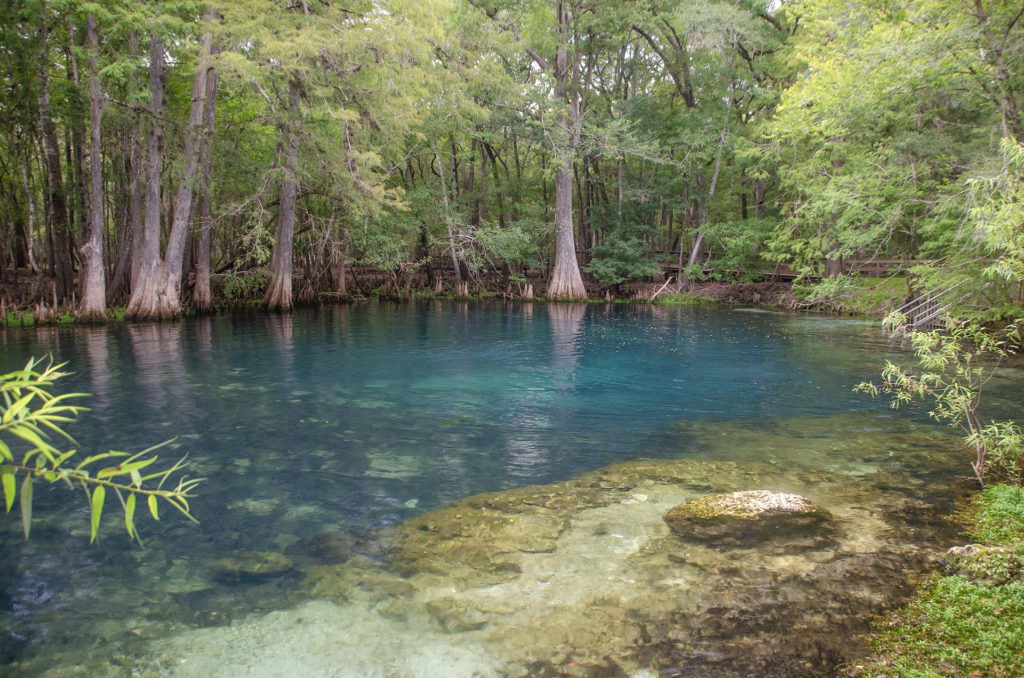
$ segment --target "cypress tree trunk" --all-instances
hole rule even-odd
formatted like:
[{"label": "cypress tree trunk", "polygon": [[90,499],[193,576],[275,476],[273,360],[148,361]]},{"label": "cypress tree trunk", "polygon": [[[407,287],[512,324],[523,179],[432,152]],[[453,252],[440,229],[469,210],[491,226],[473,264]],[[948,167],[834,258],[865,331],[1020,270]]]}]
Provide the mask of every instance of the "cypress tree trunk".
[{"label": "cypress tree trunk", "polygon": [[195,285],[193,291],[193,304],[198,311],[208,311],[212,309],[212,298],[210,284],[210,271],[211,259],[210,236],[212,223],[210,189],[211,185],[210,154],[215,121],[216,95],[218,84],[218,75],[212,67],[207,78],[203,127],[204,133],[200,153],[201,190],[198,206],[198,223]]},{"label": "cypress tree trunk", "polygon": [[106,322],[105,285],[105,275],[102,246],[103,206],[101,138],[102,101],[97,69],[98,41],[95,18],[89,13],[86,18],[88,44],[90,49],[89,64],[90,132],[90,195],[88,219],[89,233],[88,241],[81,249],[85,266],[82,287],[82,299],[75,318],[80,322]]},{"label": "cypress tree trunk", "polygon": [[40,40],[42,45],[43,57],[40,61],[39,76],[40,89],[39,94],[39,112],[47,173],[49,181],[49,198],[51,213],[51,225],[52,251],[51,262],[56,282],[56,296],[61,300],[70,298],[74,289],[71,243],[61,161],[56,126],[52,117],[49,90],[48,30],[44,6],[40,32]]},{"label": "cypress tree trunk", "polygon": [[576,255],[572,199],[572,161],[582,114],[577,96],[569,94],[569,69],[567,48],[568,28],[571,21],[570,11],[559,1],[558,10],[560,44],[555,61],[555,98],[569,109],[569,115],[562,113],[556,119],[558,145],[556,149],[555,205],[556,248],[554,265],[546,296],[555,299],[587,299],[587,294],[582,279]]},{"label": "cypress tree trunk", "polygon": [[282,183],[278,223],[275,235],[275,242],[271,263],[271,273],[272,279],[263,300],[263,305],[269,310],[289,311],[292,307],[292,260],[297,191],[296,168],[299,142],[298,129],[300,110],[301,84],[294,73],[289,82],[289,115],[282,128],[282,134],[284,138],[284,177]]},{"label": "cypress tree trunk", "polygon": [[[144,260],[145,232],[143,209],[144,202],[145,174],[144,162],[145,152],[142,118],[139,112],[133,109],[131,115],[131,123],[129,160],[131,175],[129,211],[129,222],[128,226],[131,231],[131,268],[130,285],[132,289],[138,284],[141,265]],[[132,55],[137,55],[139,48],[138,34],[133,29],[129,36],[129,50]],[[133,90],[135,86],[136,73],[133,69],[130,79]]]},{"label": "cypress tree trunk", "polygon": [[145,173],[145,214],[142,237],[138,247],[139,260],[137,268],[133,265],[132,289],[125,316],[139,318],[155,316],[160,305],[157,295],[158,286],[157,279],[161,262],[159,256],[161,203],[160,186],[161,153],[163,132],[162,125],[163,103],[163,65],[164,61],[162,41],[155,33],[150,40],[149,86],[150,92],[150,117],[146,148]]},{"label": "cypress tree trunk", "polygon": [[[205,31],[201,39],[201,61],[194,78],[188,128],[183,156],[183,169],[174,205],[172,223],[164,260],[159,258],[159,207],[156,211],[156,238],[151,242],[150,202],[152,171],[156,172],[155,182],[159,183],[159,167],[153,168],[153,160],[147,157],[147,203],[145,257],[140,273],[140,285],[138,289],[133,288],[126,315],[135,318],[160,318],[173,317],[181,313],[180,290],[184,252],[190,223],[194,181],[198,165],[198,140],[204,115],[207,74],[209,69],[207,61],[211,40],[210,32]],[[162,91],[162,82],[153,82],[153,67],[159,58],[161,72],[163,52],[159,39],[154,37],[151,43],[151,90],[155,86]],[[159,205],[159,187],[154,190]],[[154,128],[158,127],[158,120],[153,120]]]}]

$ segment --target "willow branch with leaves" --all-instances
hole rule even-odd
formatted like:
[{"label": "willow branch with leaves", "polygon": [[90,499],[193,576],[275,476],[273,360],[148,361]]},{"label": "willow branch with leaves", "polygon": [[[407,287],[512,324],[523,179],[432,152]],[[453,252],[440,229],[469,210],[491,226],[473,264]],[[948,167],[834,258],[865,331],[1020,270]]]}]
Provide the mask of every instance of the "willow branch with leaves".
[{"label": "willow branch with leaves", "polygon": [[[976,454],[970,465],[980,485],[984,488],[986,473],[993,470],[1019,485],[1024,473],[1021,467],[1021,450],[1024,445],[1021,429],[1012,421],[986,423],[979,410],[983,388],[1001,362],[1013,352],[1013,347],[1020,344],[1020,326],[1016,323],[1009,325],[997,336],[971,322],[947,319],[946,330],[929,332],[906,331],[905,335],[913,347],[919,364],[916,370],[905,369],[888,360],[882,372],[882,383],[878,385],[870,382],[861,383],[855,389],[875,397],[882,393],[889,395],[893,409],[917,399],[931,403],[930,416],[937,421],[959,429],[964,433],[964,443]],[[886,319],[886,325],[895,332],[905,332],[908,319],[895,312]]]},{"label": "willow branch with leaves", "polygon": [[73,466],[77,449],[62,451],[50,441],[56,437],[75,443],[63,427],[74,420],[85,408],[70,402],[87,394],[79,393],[53,395],[52,390],[57,380],[67,375],[59,370],[64,366],[32,358],[22,370],[0,375],[0,479],[7,513],[18,500],[25,539],[30,535],[34,483],[39,480],[51,483],[62,482],[70,489],[78,487],[85,493],[91,516],[90,543],[96,539],[108,491],[116,496],[123,510],[125,528],[129,536],[141,542],[135,523],[135,509],[138,498],[144,499],[154,520],[159,520],[160,503],[165,502],[195,523],[188,502],[194,488],[203,480],[183,475],[189,465],[184,457],[162,470],[153,470],[153,466],[160,460],[155,451],[173,441],[166,441],[135,454],[113,451],[91,455]]}]

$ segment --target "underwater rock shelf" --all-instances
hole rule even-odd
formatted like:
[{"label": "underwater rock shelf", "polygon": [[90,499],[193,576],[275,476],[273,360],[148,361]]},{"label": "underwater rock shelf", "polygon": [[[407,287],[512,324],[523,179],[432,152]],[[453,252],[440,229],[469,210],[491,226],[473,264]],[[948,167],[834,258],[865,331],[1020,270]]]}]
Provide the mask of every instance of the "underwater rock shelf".
[{"label": "underwater rock shelf", "polygon": [[[305,567],[301,584],[313,603],[220,628],[200,629],[154,644],[153,664],[161,675],[188,676],[223,674],[213,659],[230,649],[232,672],[266,675],[265,667],[291,663],[314,673],[321,664],[338,676],[765,676],[825,676],[858,653],[857,636],[868,630],[870,618],[906,594],[914,577],[939,561],[941,546],[921,539],[932,518],[919,484],[878,469],[859,472],[854,483],[844,474],[766,464],[679,460],[620,463],[559,483],[477,495],[406,521],[338,563]],[[290,642],[282,629],[293,631],[303,642]],[[170,657],[190,656],[176,665]]]}]

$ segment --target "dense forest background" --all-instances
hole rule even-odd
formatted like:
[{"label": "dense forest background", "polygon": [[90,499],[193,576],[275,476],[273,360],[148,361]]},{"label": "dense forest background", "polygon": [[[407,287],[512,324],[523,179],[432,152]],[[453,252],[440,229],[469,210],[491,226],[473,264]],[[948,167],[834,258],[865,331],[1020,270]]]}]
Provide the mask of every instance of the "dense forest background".
[{"label": "dense forest background", "polygon": [[31,276],[32,294],[5,302],[72,306],[79,320],[103,319],[109,306],[126,304],[128,317],[166,317],[226,300],[258,298],[269,308],[351,293],[357,270],[383,271],[395,296],[410,295],[415,280],[431,291],[466,296],[472,283],[497,279],[510,294],[531,295],[531,272],[542,272],[548,298],[584,298],[586,281],[612,289],[631,279],[672,280],[679,288],[707,276],[747,282],[786,270],[812,283],[811,296],[839,295],[865,261],[910,274],[914,289],[949,289],[995,316],[1017,313],[1021,242],[1021,107],[1024,4],[998,0],[735,0],[231,0],[150,2],[142,0],[7,0],[0,13],[0,276]]}]

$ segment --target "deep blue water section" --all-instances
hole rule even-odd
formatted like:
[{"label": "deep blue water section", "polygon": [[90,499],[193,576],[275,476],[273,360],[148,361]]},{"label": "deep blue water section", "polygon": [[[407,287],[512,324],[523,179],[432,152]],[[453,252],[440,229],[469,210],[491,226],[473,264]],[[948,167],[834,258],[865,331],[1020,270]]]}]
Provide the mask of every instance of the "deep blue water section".
[{"label": "deep blue water section", "polygon": [[[90,408],[71,429],[81,450],[135,450],[175,437],[173,453],[186,453],[211,480],[194,504],[198,517],[228,516],[231,501],[266,498],[294,505],[308,502],[319,509],[306,521],[342,524],[354,529],[376,527],[472,493],[555,480],[614,461],[642,456],[678,456],[693,452],[676,446],[665,450],[651,433],[681,420],[783,417],[885,407],[850,391],[858,381],[874,376],[889,345],[870,324],[747,310],[699,310],[638,306],[552,305],[521,306],[437,304],[393,306],[384,304],[316,309],[285,315],[230,315],[168,323],[118,325],[113,327],[8,330],[3,336],[2,370],[18,368],[30,355],[50,354],[73,372],[62,388],[89,393]],[[256,543],[262,530],[255,526],[244,531]]]}]

